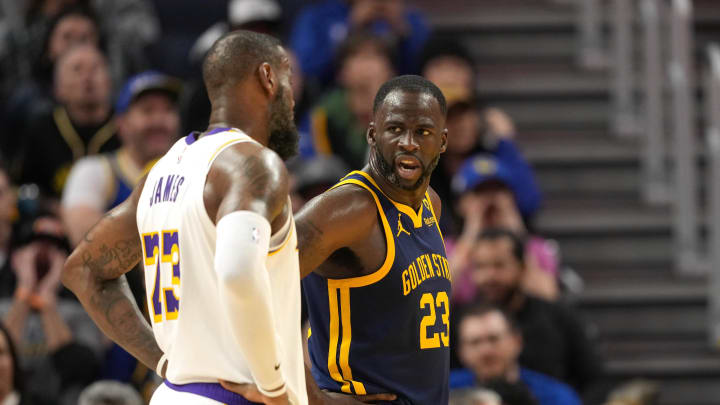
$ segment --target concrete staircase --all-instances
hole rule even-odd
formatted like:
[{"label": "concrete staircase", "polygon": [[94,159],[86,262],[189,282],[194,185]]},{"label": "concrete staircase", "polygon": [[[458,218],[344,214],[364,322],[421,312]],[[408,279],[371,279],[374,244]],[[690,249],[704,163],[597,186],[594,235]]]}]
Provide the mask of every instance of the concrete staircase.
[{"label": "concrete staircase", "polygon": [[[672,270],[671,211],[669,207],[649,207],[640,200],[640,143],[636,140],[618,139],[608,133],[610,104],[609,97],[610,78],[606,71],[587,72],[576,67],[575,11],[567,1],[533,0],[416,0],[411,3],[424,10],[438,31],[455,34],[470,47],[479,64],[479,85],[482,96],[492,105],[504,109],[515,119],[519,129],[519,144],[533,165],[546,198],[544,208],[536,223],[539,233],[560,243],[564,261],[582,276],[587,287],[578,300],[579,308],[594,328],[606,365],[608,383],[614,384],[638,377],[650,378],[660,384],[659,405],[720,405],[720,356],[710,349],[706,337],[707,280],[678,278]],[[696,0],[696,40],[701,45],[712,39],[720,40],[720,0]]]}]

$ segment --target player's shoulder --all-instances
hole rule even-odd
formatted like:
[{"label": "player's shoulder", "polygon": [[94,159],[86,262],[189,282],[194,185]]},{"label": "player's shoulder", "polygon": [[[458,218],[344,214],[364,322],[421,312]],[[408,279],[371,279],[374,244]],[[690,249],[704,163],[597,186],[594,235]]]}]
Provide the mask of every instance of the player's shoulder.
[{"label": "player's shoulder", "polygon": [[256,142],[238,142],[229,146],[219,153],[212,165],[225,170],[235,175],[252,178],[261,177],[267,177],[271,180],[280,181],[286,181],[287,175],[287,170],[283,161],[278,154]]},{"label": "player's shoulder", "polygon": [[374,192],[369,189],[353,183],[340,183],[323,194],[322,196],[339,205],[348,207],[356,214],[375,215],[377,208]]},{"label": "player's shoulder", "polygon": [[310,201],[303,208],[299,214],[301,218],[307,215],[315,217],[323,217],[326,221],[333,222],[337,221],[357,223],[372,221],[377,217],[377,206],[373,195],[367,190],[357,185],[350,183],[341,183],[321,194]]}]

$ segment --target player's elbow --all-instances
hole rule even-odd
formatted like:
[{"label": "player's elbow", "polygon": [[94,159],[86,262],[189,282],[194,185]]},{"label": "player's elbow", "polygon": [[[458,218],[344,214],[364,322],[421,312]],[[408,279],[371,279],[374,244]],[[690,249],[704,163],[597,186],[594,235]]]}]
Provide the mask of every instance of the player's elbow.
[{"label": "player's elbow", "polygon": [[78,256],[78,251],[74,251],[66,261],[61,272],[61,280],[63,285],[71,291],[76,292],[80,283],[87,275],[81,262]]},{"label": "player's elbow", "polygon": [[250,288],[261,279],[256,272],[265,266],[261,263],[257,255],[237,254],[227,260],[216,260],[215,266],[219,281],[221,285],[232,288],[234,290],[241,290],[246,288]]}]

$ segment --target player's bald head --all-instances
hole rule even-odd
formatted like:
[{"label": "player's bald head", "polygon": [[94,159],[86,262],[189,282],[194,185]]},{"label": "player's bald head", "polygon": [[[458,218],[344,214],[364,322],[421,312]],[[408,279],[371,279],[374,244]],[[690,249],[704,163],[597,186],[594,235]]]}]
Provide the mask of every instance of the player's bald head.
[{"label": "player's bald head", "polygon": [[203,79],[211,100],[223,86],[239,83],[249,76],[262,64],[266,62],[276,69],[282,59],[279,40],[271,36],[244,30],[238,30],[227,34],[216,41],[207,54],[203,63]]}]

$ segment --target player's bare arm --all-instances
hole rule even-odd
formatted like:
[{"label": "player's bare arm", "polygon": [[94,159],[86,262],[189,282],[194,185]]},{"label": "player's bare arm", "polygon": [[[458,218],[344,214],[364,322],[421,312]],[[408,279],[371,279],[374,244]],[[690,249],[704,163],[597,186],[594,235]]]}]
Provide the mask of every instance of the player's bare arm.
[{"label": "player's bare arm", "polygon": [[218,156],[208,174],[203,198],[208,215],[216,224],[221,218],[230,213],[244,210],[256,212],[266,218],[273,226],[273,233],[287,218],[288,178],[284,163],[274,152],[255,144],[249,143],[239,143],[226,149]]},{"label": "player's bare arm", "polygon": [[[308,202],[296,216],[301,277],[305,277],[314,271],[328,278],[343,278],[359,276],[371,269],[378,269],[384,260],[385,242],[378,221],[376,204],[368,192],[354,185],[342,185],[325,193]],[[306,366],[306,383],[310,405],[323,405],[327,404],[348,405],[381,401],[391,401],[397,397],[393,394],[381,394],[354,396],[321,391]],[[346,256],[344,266],[335,265],[330,258],[342,250]]]},{"label": "player's bare arm", "polygon": [[126,201],[104,216],[88,233],[66,263],[62,275],[62,280],[65,286],[74,292],[88,313],[104,333],[147,366],[154,370],[163,353],[157,344],[150,326],[145,320],[135,302],[124,275],[138,264],[142,254],[135,214],[144,179]]},{"label": "player's bare arm", "polygon": [[[385,237],[378,222],[377,207],[371,194],[358,186],[349,184],[340,186],[316,197],[304,206],[296,216],[301,277],[305,277],[313,271],[327,278],[344,278],[360,276],[369,271],[373,271],[380,267],[385,257]],[[333,265],[333,256],[350,256],[342,258],[342,266]]]},{"label": "player's bare arm", "polygon": [[[218,238],[222,237],[222,223],[235,214],[256,213],[270,222],[273,233],[282,226],[290,212],[287,202],[288,188],[287,172],[282,161],[274,152],[253,143],[241,143],[225,149],[215,161],[207,177],[203,198],[208,215],[218,226]],[[223,254],[220,247],[222,243],[219,239],[216,251],[216,272],[220,272],[223,281],[219,293],[235,312],[227,313],[239,348],[258,347],[258,342],[248,342],[254,338],[263,340],[268,353],[259,355],[260,350],[243,351],[255,378],[265,374],[265,381],[273,380],[273,371],[282,380],[277,360],[267,364],[267,356],[276,356],[278,352],[270,342],[274,342],[274,324],[271,305],[258,287],[267,282],[267,271],[264,267],[254,274],[247,271],[227,277],[222,275],[217,258]],[[288,400],[283,381],[265,385],[263,392],[252,385],[221,381],[225,388],[266,404],[287,404]],[[242,227],[245,223],[231,222]],[[251,268],[251,263],[241,263]],[[249,318],[248,313],[255,313]]]}]

